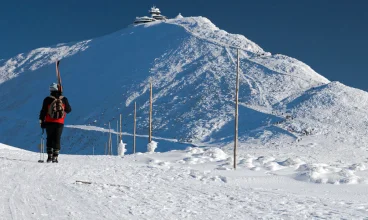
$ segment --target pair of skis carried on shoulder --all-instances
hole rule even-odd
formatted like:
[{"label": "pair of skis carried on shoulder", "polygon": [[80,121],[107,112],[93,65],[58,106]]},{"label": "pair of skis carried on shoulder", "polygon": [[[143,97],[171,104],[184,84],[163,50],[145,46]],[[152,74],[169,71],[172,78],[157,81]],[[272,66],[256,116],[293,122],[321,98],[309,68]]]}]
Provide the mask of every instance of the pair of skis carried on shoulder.
[{"label": "pair of skis carried on shoulder", "polygon": [[58,83],[58,88],[59,92],[63,92],[63,90],[61,78],[59,68],[60,60],[57,60],[56,63],[56,75]]}]

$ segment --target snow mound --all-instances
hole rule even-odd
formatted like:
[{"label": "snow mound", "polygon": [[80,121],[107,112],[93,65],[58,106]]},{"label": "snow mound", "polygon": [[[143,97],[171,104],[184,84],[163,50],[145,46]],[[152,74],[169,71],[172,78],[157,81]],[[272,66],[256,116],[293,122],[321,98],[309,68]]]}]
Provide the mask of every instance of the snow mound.
[{"label": "snow mound", "polygon": [[304,164],[297,169],[297,173],[294,178],[301,181],[317,183],[326,184],[353,184],[366,183],[366,180],[362,178],[355,175],[354,171],[352,170],[341,168],[332,167],[325,164]]},{"label": "snow mound", "polygon": [[157,147],[158,142],[156,142],[152,140],[151,142],[147,144],[147,152],[152,153],[154,152]]},{"label": "snow mound", "polygon": [[118,155],[120,156],[124,156],[125,152],[127,151],[126,146],[128,144],[123,143],[122,139],[118,145]]},{"label": "snow mound", "polygon": [[283,166],[294,166],[298,167],[302,164],[304,164],[304,162],[299,158],[289,158],[283,161],[277,163]]},{"label": "snow mound", "polygon": [[190,147],[186,149],[187,155],[188,156],[178,162],[180,163],[197,164],[201,164],[205,163],[223,161],[229,159],[229,157],[224,151],[219,148],[212,147],[206,149],[194,147]]},{"label": "snow mound", "polygon": [[365,164],[363,163],[356,163],[358,164],[354,164],[349,167],[350,170],[357,171],[362,171],[367,170],[367,168]]},{"label": "snow mound", "polygon": [[207,157],[217,161],[220,160],[224,160],[228,158],[228,155],[220,149],[218,148],[214,148],[214,147],[212,148],[207,149],[209,150],[204,151],[203,156],[203,157]]},{"label": "snow mound", "polygon": [[246,158],[241,158],[238,164],[240,167],[244,167],[250,169],[254,171],[259,171],[262,169],[266,170],[273,171],[284,169],[284,167],[278,164],[275,158],[270,156],[262,156],[256,157],[249,155],[247,155]]}]

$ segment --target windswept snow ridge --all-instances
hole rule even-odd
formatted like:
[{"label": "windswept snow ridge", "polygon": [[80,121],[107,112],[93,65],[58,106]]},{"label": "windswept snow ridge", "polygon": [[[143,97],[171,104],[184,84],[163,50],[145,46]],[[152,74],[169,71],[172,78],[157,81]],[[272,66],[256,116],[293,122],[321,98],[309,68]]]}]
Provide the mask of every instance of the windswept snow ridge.
[{"label": "windswept snow ridge", "polygon": [[180,18],[168,20],[167,24],[168,23],[179,25],[183,27],[192,34],[197,37],[213,43],[227,47],[238,48],[249,51],[253,53],[265,55],[271,55],[263,51],[263,49],[253,42],[241,35],[234,34],[230,34],[223,30],[221,30],[217,27],[208,19],[204,17],[178,17]]},{"label": "windswept snow ridge", "polygon": [[64,45],[62,44],[55,47],[41,48],[36,49],[26,54],[20,54],[15,57],[3,62],[2,65],[0,61],[0,84],[15,77],[24,72],[30,71],[34,71],[44,66],[52,64],[56,62],[56,60],[60,60],[67,57],[75,55],[79,52],[84,51],[88,48],[88,43],[91,41],[89,40],[73,44]]}]

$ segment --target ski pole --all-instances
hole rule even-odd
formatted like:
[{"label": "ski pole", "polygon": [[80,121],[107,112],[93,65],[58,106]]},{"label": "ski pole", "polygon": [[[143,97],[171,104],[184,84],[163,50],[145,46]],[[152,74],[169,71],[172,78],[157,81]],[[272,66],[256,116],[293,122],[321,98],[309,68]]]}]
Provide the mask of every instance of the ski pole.
[{"label": "ski pole", "polygon": [[45,158],[45,144],[44,131],[44,127],[42,130],[42,154],[43,158],[42,156],[43,160],[42,158],[43,162]]},{"label": "ski pole", "polygon": [[39,157],[39,161],[37,162],[41,162],[42,158],[42,140],[43,142],[42,137],[41,135],[41,142],[39,146],[40,156]]},{"label": "ski pole", "polygon": [[44,132],[44,129],[42,129],[41,139],[40,148],[40,159],[38,161],[39,163],[43,163],[44,161],[44,154],[43,156],[44,150],[44,140],[43,136]]}]

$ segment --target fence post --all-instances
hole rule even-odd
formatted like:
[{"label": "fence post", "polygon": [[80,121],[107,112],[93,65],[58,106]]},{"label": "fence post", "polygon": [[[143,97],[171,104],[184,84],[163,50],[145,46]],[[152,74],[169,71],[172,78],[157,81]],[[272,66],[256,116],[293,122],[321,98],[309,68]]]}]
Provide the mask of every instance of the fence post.
[{"label": "fence post", "polygon": [[137,152],[136,151],[136,101],[134,104],[134,124],[133,139],[133,153]]},{"label": "fence post", "polygon": [[235,123],[234,146],[234,163],[233,165],[235,170],[236,168],[236,157],[237,153],[238,135],[238,104],[239,86],[239,49],[237,49],[237,69],[236,82],[236,86],[235,103]]},{"label": "fence post", "polygon": [[149,117],[149,143],[151,143],[152,139],[152,81],[150,81],[150,102]]}]

